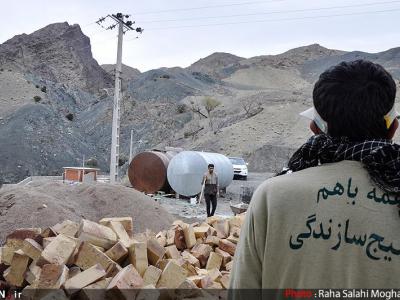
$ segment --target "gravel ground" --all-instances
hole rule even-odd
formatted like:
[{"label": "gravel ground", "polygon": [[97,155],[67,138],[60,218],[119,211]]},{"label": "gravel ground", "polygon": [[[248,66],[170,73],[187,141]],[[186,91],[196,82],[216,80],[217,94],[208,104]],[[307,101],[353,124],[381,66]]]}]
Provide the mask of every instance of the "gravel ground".
[{"label": "gravel ground", "polygon": [[[45,181],[33,182],[25,186],[10,186],[0,189],[0,241],[4,239],[6,235],[18,228],[37,227],[45,228],[67,219],[74,221],[80,221],[81,217],[96,221],[104,217],[121,216],[132,216],[134,221],[134,232],[143,232],[147,229],[157,232],[170,226],[174,219],[180,219],[188,223],[205,220],[206,216],[206,209],[204,199],[199,205],[192,205],[189,200],[161,197],[149,197],[131,188],[100,183],[94,184],[65,184],[61,182],[45,180]],[[272,175],[271,173],[250,173],[247,180],[234,180],[228,188],[225,196],[218,199],[216,215],[228,217],[233,215],[230,206],[230,202],[239,204],[242,187],[257,188],[261,183]]]},{"label": "gravel ground", "polygon": [[[265,180],[273,175],[272,173],[249,173],[247,180],[233,180],[231,184],[228,187],[225,197],[219,197],[215,214],[221,216],[225,217],[234,216],[230,207],[230,202],[239,204],[242,187],[249,187],[255,189]],[[187,222],[191,221],[192,222],[204,220],[206,217],[206,208],[204,200],[199,204],[196,205],[190,204],[190,200],[161,197],[157,197],[153,200],[160,203],[163,208],[175,217],[183,220]]]}]

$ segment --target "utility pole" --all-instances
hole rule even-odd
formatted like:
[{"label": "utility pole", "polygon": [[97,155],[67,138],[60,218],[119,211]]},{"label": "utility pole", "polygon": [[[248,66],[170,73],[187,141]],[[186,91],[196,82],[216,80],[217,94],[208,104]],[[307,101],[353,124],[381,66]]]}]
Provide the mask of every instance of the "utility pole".
[{"label": "utility pole", "polygon": [[111,153],[110,162],[110,183],[115,183],[118,179],[119,153],[120,129],[120,110],[121,88],[121,80],[122,58],[122,53],[123,31],[123,15],[118,21],[118,39],[117,58],[115,74],[115,82],[114,101],[113,108],[112,131]]},{"label": "utility pole", "polygon": [[113,24],[104,29],[110,30],[114,29],[118,24],[118,38],[117,59],[115,73],[115,87],[113,107],[112,132],[110,164],[110,183],[113,184],[118,181],[119,157],[120,137],[120,113],[121,91],[121,80],[122,58],[122,52],[123,36],[128,30],[133,30],[139,33],[143,32],[143,28],[134,28],[131,26],[135,23],[131,21],[124,21],[131,16],[120,13],[112,14],[99,19],[96,23],[104,28],[101,23],[105,22],[108,17],[113,20]]}]

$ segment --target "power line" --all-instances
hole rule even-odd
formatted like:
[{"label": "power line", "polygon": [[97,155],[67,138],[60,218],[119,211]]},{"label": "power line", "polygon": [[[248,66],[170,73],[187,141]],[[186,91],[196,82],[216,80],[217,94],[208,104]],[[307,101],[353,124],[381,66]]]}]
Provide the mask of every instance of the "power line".
[{"label": "power line", "polygon": [[126,20],[130,18],[130,15],[120,13],[108,15],[99,19],[96,23],[104,28],[101,24],[108,18],[112,19],[114,23],[106,28],[107,30],[111,30],[118,26],[118,36],[117,59],[115,70],[115,88],[113,106],[112,131],[111,144],[110,167],[110,183],[113,184],[118,181],[119,159],[120,135],[120,104],[122,96],[121,93],[122,86],[121,82],[122,60],[122,53],[123,37],[126,32],[130,31],[134,31],[138,33],[142,33],[143,29],[139,27],[133,28],[134,21]]},{"label": "power line", "polygon": [[236,17],[253,16],[262,15],[279,14],[292,13],[305,12],[325,10],[335,9],[350,8],[363,7],[381,5],[397,3],[400,3],[400,0],[395,0],[397,1],[376,2],[360,4],[349,5],[339,6],[324,7],[316,8],[303,9],[287,10],[274,11],[243,14],[224,15],[216,16],[194,17],[187,18],[171,19],[153,20],[147,21],[143,20],[142,23],[147,23],[168,22],[176,22],[190,20],[197,20],[214,19],[227,18]]},{"label": "power line", "polygon": [[297,17],[291,18],[269,19],[259,20],[241,21],[233,22],[217,23],[190,25],[159,27],[149,28],[145,30],[165,30],[174,29],[187,28],[206,27],[215,26],[232,25],[245,24],[256,23],[260,23],[286,21],[305,20],[310,19],[325,18],[336,17],[349,16],[362,15],[380,13],[395,12],[400,10],[398,7],[390,9],[373,11],[362,12],[358,13],[349,13],[335,14],[327,15],[313,16]]},{"label": "power line", "polygon": [[236,3],[226,4],[214,5],[197,7],[185,8],[169,9],[150,12],[143,12],[135,13],[135,15],[142,15],[155,14],[171,12],[184,11],[197,10],[213,8],[228,7],[237,6],[241,6],[259,4],[273,3],[287,1],[285,0],[272,0],[268,1],[256,1],[246,2]]},{"label": "power line", "polygon": [[95,21],[93,22],[92,22],[82,25],[82,27],[86,27],[96,24],[96,21]]}]

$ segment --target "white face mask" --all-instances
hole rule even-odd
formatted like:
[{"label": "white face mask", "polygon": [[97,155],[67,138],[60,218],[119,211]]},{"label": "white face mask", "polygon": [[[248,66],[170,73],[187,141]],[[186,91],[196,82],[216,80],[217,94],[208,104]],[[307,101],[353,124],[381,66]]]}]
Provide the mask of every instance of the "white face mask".
[{"label": "white face mask", "polygon": [[397,111],[394,105],[390,111],[384,116],[384,121],[385,119],[387,129],[389,129],[394,120],[400,116],[400,115]]},{"label": "white face mask", "polygon": [[328,126],[326,121],[323,120],[314,107],[312,107],[300,113],[300,115],[306,118],[315,122],[315,123],[322,132],[326,134],[328,130]]},{"label": "white face mask", "polygon": [[[300,113],[300,115],[306,118],[315,122],[315,123],[322,132],[326,134],[328,131],[328,126],[327,122],[323,120],[314,107],[312,107]],[[384,121],[385,119],[387,129],[389,129],[394,120],[400,116],[395,107],[394,105],[391,110],[384,116]]]}]

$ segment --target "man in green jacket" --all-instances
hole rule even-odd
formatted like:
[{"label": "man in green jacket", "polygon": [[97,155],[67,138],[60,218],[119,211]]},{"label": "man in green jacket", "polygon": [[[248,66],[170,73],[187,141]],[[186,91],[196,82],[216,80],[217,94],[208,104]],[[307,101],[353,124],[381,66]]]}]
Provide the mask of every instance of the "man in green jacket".
[{"label": "man in green jacket", "polygon": [[322,73],[313,90],[314,107],[301,114],[311,119],[310,127],[314,135],[294,153],[284,171],[263,183],[256,191],[251,202],[236,251],[230,282],[230,293],[231,299],[242,299],[249,296],[244,289],[286,289],[275,295],[267,295],[272,292],[264,290],[259,292],[268,299],[275,297],[296,296],[294,289],[343,288],[398,288],[400,281],[400,146],[391,142],[398,126],[397,113],[395,107],[396,85],[390,74],[381,66],[368,61],[359,60],[352,62],[343,62]]}]

